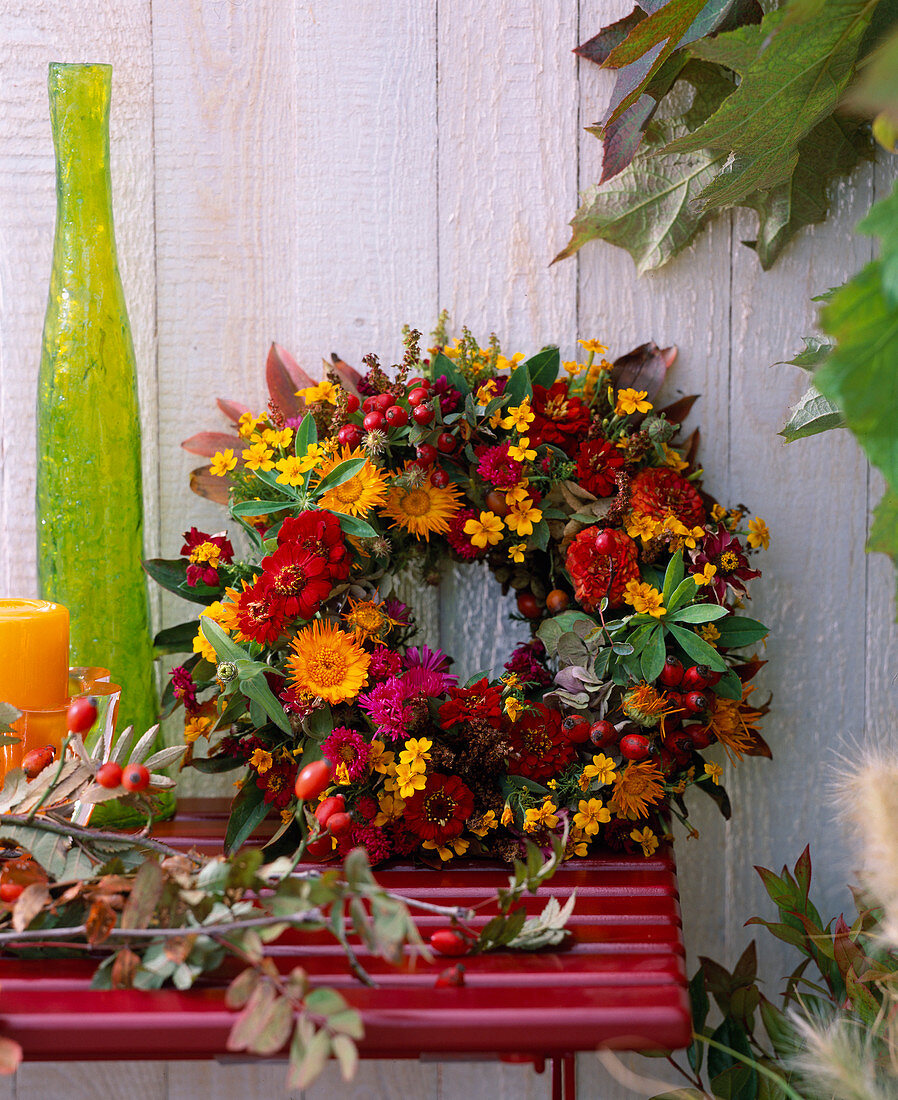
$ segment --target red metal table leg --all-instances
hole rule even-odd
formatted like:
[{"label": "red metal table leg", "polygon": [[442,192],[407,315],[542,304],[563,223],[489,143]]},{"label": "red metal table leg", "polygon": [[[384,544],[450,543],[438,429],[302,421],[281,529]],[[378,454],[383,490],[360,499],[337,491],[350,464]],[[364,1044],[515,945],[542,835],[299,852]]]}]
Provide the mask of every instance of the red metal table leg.
[{"label": "red metal table leg", "polygon": [[564,1075],[564,1100],[576,1100],[576,1059],[574,1054],[564,1056],[563,1061]]},{"label": "red metal table leg", "polygon": [[552,1060],[552,1100],[564,1100],[562,1091],[563,1061],[562,1057],[554,1057]]}]

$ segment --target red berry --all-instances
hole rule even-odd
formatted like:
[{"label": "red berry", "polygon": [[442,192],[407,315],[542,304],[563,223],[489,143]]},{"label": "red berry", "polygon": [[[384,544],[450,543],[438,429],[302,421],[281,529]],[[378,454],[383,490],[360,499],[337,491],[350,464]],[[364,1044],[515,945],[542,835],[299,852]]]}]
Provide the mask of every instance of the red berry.
[{"label": "red berry", "polygon": [[123,770],[120,764],[113,762],[107,762],[100,767],[97,772],[95,778],[96,782],[101,786],[108,789],[114,789],[122,785]]},{"label": "red berry", "polygon": [[451,454],[455,449],[456,445],[456,441],[454,436],[447,432],[443,432],[438,437],[436,445],[439,451],[444,454]]},{"label": "red berry", "polygon": [[562,730],[569,741],[575,744],[580,744],[585,742],[589,737],[591,728],[587,719],[581,715],[571,715],[562,720]]},{"label": "red berry", "polygon": [[33,779],[49,765],[55,759],[56,749],[52,746],[43,746],[31,750],[24,755],[21,765],[28,779]]},{"label": "red berry", "polygon": [[390,393],[381,393],[374,398],[373,409],[383,413],[395,403],[395,397]]},{"label": "red berry", "polygon": [[431,444],[423,443],[418,445],[416,452],[418,461],[425,466],[433,465],[437,457],[437,449]]},{"label": "red berry", "polygon": [[534,619],[542,618],[542,610],[535,596],[529,592],[522,592],[518,594],[516,602],[519,611],[525,618]]},{"label": "red berry", "polygon": [[603,748],[610,747],[616,744],[618,737],[618,731],[612,723],[606,720],[599,720],[590,725],[589,738],[593,745],[598,748]]},{"label": "red berry", "polygon": [[467,940],[457,931],[451,928],[437,929],[429,938],[430,947],[440,954],[450,956],[462,956],[468,954],[470,946]]},{"label": "red berry", "polygon": [[96,721],[98,712],[94,699],[90,697],[79,697],[72,701],[67,710],[67,729],[72,732],[81,733],[89,731]]},{"label": "red berry", "polygon": [[453,966],[445,969],[439,973],[434,986],[438,988],[453,987],[463,987],[465,983],[465,967],[461,964],[456,964]]},{"label": "red berry", "polygon": [[694,744],[689,734],[683,730],[679,730],[671,733],[666,736],[664,742],[664,748],[673,753],[679,763],[686,763],[690,758]]},{"label": "red berry", "polygon": [[314,761],[307,765],[300,771],[295,784],[295,793],[297,798],[304,800],[314,798],[323,792],[330,783],[332,778],[332,771],[330,763],[322,758]]},{"label": "red berry", "polygon": [[18,883],[10,882],[2,882],[0,885],[0,901],[10,904],[16,901],[23,891],[24,887]]},{"label": "red berry", "polygon": [[486,497],[485,501],[487,508],[496,515],[504,517],[509,514],[510,509],[507,503],[505,493],[493,489]]},{"label": "red berry", "polygon": [[314,814],[319,823],[323,826],[327,825],[329,818],[336,813],[345,811],[345,801],[343,795],[338,794],[324,799],[317,807]]},{"label": "red berry", "polygon": [[434,409],[428,404],[418,404],[413,408],[412,415],[416,423],[421,426],[426,426],[434,419]]},{"label": "red berry", "polygon": [[674,712],[679,711],[683,711],[685,706],[684,699],[684,695],[678,692],[672,691],[665,692],[669,706],[673,708]]},{"label": "red berry", "polygon": [[414,408],[419,406],[426,401],[429,395],[428,390],[423,385],[413,388],[408,394],[408,403]]},{"label": "red berry", "polygon": [[700,692],[708,686],[709,680],[707,675],[710,670],[705,666],[701,665],[695,665],[686,669],[683,675],[682,684],[682,688],[684,692]]},{"label": "red berry", "polygon": [[375,409],[365,415],[363,422],[364,429],[369,432],[382,429],[384,422],[384,418],[382,413]]},{"label": "red berry", "polygon": [[324,859],[332,855],[334,851],[330,836],[326,834],[310,842],[305,849],[305,856],[313,860],[319,860]]},{"label": "red berry", "polygon": [[390,427],[397,428],[405,426],[408,422],[408,414],[404,408],[398,405],[391,405],[384,413],[385,420]]},{"label": "red berry", "polygon": [[430,383],[429,379],[416,376],[408,380],[407,385],[408,390],[413,390],[417,388],[424,388],[425,390],[429,389]]},{"label": "red berry", "polygon": [[375,402],[376,398],[373,394],[366,397],[362,403],[362,411],[366,414],[375,409]]},{"label": "red berry", "polygon": [[349,832],[352,827],[352,819],[350,814],[341,811],[331,814],[327,823],[327,829],[330,834],[334,836],[339,837]]},{"label": "red berry", "polygon": [[673,688],[678,686],[683,679],[684,671],[682,663],[675,656],[668,656],[659,677],[660,682],[665,686]]},{"label": "red berry", "polygon": [[337,440],[340,445],[354,449],[361,443],[362,433],[358,426],[354,424],[346,424],[340,428],[337,434]]},{"label": "red berry", "polygon": [[609,555],[615,550],[615,541],[613,535],[609,529],[604,529],[595,537],[595,548],[599,553]]},{"label": "red berry", "polygon": [[122,770],[121,784],[127,791],[136,792],[143,790],[149,785],[150,779],[150,774],[147,768],[141,764],[129,764]]},{"label": "red berry", "polygon": [[620,750],[621,754],[625,759],[633,761],[640,761],[646,759],[650,754],[650,744],[648,738],[642,734],[632,733],[624,736],[620,742]]},{"label": "red berry", "polygon": [[570,603],[570,599],[567,593],[560,589],[553,589],[546,595],[546,606],[549,611],[554,614],[560,613],[567,609]]},{"label": "red berry", "polygon": [[686,695],[684,701],[685,706],[688,711],[693,714],[698,714],[707,711],[709,707],[709,701],[707,696],[702,692],[694,691]]},{"label": "red berry", "polygon": [[450,484],[451,479],[448,473],[442,469],[438,469],[432,473],[431,478],[430,478],[432,485],[438,488],[445,488]]},{"label": "red berry", "polygon": [[346,401],[346,413],[351,415],[359,409],[360,405],[360,401],[359,397],[353,394],[347,394]]},{"label": "red berry", "polygon": [[710,729],[700,724],[695,724],[684,727],[682,732],[689,737],[695,749],[702,750],[708,747],[715,740],[715,736]]},{"label": "red berry", "polygon": [[713,687],[716,686],[723,676],[723,672],[711,670],[705,666],[701,666],[705,669],[705,673],[709,687]]}]

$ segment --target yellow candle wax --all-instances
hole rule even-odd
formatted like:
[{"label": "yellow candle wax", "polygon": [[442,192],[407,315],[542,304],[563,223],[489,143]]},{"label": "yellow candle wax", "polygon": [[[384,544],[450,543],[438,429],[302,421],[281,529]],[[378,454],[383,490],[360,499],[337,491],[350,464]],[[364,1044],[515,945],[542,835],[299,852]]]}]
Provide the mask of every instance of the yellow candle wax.
[{"label": "yellow candle wax", "polygon": [[33,599],[0,599],[0,701],[7,702],[22,710],[45,710],[63,706],[68,696],[69,640],[69,614],[67,609],[59,604]]}]

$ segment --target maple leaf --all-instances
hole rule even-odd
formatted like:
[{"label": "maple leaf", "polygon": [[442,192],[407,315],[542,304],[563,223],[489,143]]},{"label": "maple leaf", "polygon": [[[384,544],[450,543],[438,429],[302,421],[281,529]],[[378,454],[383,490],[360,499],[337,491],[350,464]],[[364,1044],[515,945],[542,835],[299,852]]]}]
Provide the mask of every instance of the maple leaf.
[{"label": "maple leaf", "polygon": [[727,168],[701,194],[704,205],[722,207],[744,202],[755,191],[774,188],[790,179],[799,161],[799,144],[824,118],[831,115],[853,76],[859,50],[878,0],[827,0],[825,18],[820,15],[818,0],[794,0],[784,9],[769,13],[758,27],[727,32],[695,49],[696,55],[731,67],[743,77],[739,86],[704,124],[668,144],[668,154],[710,149],[728,153]]}]

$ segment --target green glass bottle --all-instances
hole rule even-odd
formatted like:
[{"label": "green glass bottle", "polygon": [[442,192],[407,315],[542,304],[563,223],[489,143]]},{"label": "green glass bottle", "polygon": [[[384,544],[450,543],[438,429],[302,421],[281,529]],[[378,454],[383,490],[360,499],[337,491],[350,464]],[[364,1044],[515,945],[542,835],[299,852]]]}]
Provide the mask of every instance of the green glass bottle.
[{"label": "green glass bottle", "polygon": [[49,102],[56,163],[57,213],[48,305],[44,325],[37,408],[37,554],[41,595],[69,607],[71,664],[106,666],[122,689],[117,729],[133,724],[141,734],[158,720],[145,574],[141,568],[143,511],[140,430],[134,350],[117,260],[113,228],[109,148],[109,116],[112,68],[107,64],[51,64],[49,68]]}]

